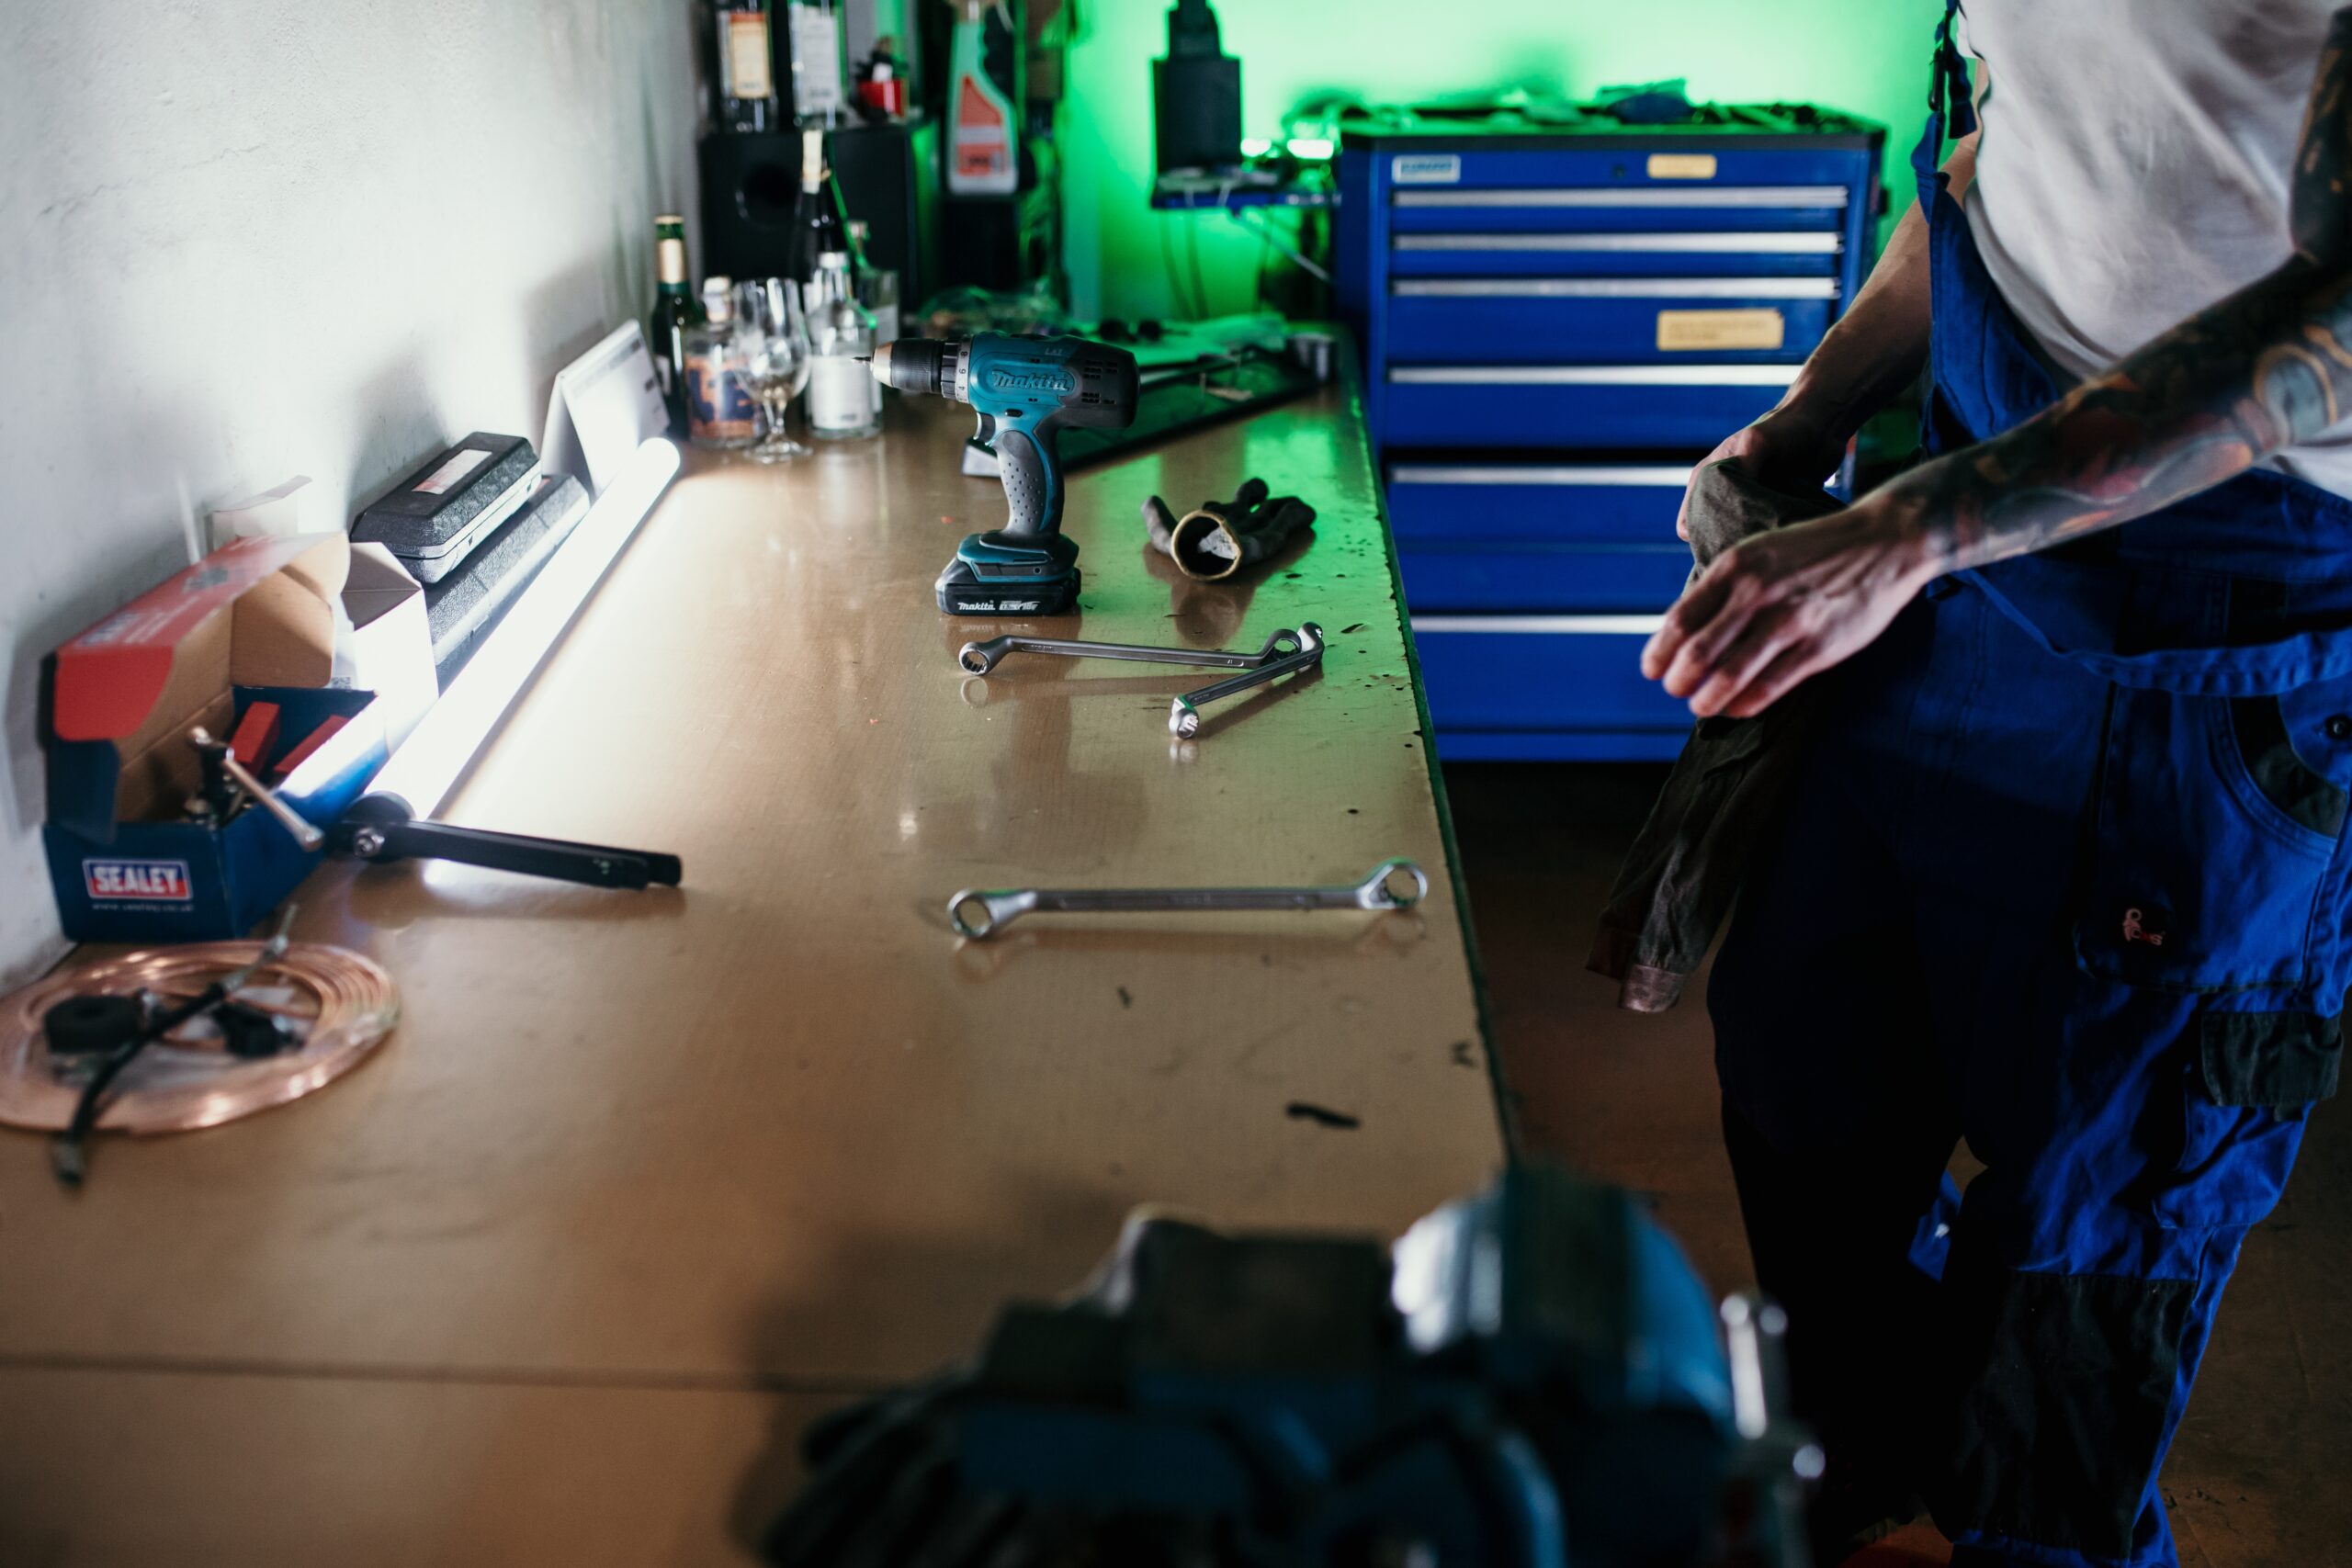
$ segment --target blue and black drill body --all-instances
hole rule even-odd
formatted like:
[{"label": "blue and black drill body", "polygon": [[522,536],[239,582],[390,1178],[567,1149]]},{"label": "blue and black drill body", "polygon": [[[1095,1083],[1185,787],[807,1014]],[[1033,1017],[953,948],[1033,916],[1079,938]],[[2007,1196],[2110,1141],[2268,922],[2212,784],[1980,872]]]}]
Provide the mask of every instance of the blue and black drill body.
[{"label": "blue and black drill body", "polygon": [[1063,428],[1120,430],[1133,423],[1137,411],[1138,374],[1132,354],[1082,338],[978,333],[965,339],[902,339],[878,349],[872,365],[877,380],[904,391],[932,393],[970,405],[990,424],[1010,513],[1003,527],[966,537],[935,585],[939,605],[948,615],[1056,616],[1074,610],[1080,584],[1077,543],[1059,535],[1065,494],[1055,439]]}]

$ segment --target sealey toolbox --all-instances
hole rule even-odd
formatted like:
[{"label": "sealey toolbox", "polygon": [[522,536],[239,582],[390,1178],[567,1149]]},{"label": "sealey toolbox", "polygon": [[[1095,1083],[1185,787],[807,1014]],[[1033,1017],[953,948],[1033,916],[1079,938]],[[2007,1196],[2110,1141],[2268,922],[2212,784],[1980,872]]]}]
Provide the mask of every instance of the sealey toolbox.
[{"label": "sealey toolbox", "polygon": [[1836,111],[1800,105],[1696,106],[1666,123],[1628,123],[1602,108],[1385,111],[1343,131],[1337,255],[1340,306],[1365,349],[1367,405],[1441,755],[1447,760],[1663,760],[1677,755],[1691,725],[1688,708],[1639,674],[1638,651],[1683,584],[1691,558],[1673,526],[1692,462],[1771,407],[1862,281],[1880,216],[1881,129]]},{"label": "sealey toolbox", "polygon": [[[373,690],[334,686],[336,600],[344,598],[353,561],[342,534],[238,538],[99,622],[56,651],[49,680],[47,856],[64,932],[77,940],[123,942],[215,940],[241,935],[295,887],[318,861],[265,810],[248,807],[218,825],[183,818],[183,805],[198,787],[198,761],[187,735],[197,726],[254,751],[243,759],[299,814],[322,828],[339,818],[388,757],[387,705]],[[371,663],[399,670],[422,616],[413,582],[402,604],[372,605],[353,650],[363,681]]]}]

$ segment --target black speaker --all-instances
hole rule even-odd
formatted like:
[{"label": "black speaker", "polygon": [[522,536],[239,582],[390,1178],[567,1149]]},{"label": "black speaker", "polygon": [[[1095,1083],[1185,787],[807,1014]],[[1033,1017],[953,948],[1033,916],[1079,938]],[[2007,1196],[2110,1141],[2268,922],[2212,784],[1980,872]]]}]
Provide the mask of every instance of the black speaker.
[{"label": "black speaker", "polygon": [[1230,168],[1239,163],[1242,117],[1239,61],[1222,53],[1218,23],[1206,0],[1182,0],[1169,14],[1169,54],[1153,62],[1156,162],[1158,171]]},{"label": "black speaker", "polygon": [[[828,136],[832,161],[848,216],[869,225],[865,254],[872,265],[899,273],[901,300],[909,310],[937,286],[936,129],[929,121],[844,126]],[[770,133],[708,136],[699,146],[703,271],[739,278],[787,273],[800,184],[800,138],[797,130]]]}]

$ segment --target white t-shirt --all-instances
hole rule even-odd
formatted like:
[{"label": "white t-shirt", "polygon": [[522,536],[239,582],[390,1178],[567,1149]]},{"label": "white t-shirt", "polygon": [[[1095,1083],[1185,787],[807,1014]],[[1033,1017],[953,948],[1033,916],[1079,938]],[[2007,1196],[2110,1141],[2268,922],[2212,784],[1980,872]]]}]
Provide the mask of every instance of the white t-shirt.
[{"label": "white t-shirt", "polygon": [[[2186,318],[2273,270],[2289,256],[2289,174],[2330,15],[2346,0],[1963,0],[1963,41],[1987,65],[1975,178],[1964,209],[1991,277],[2019,320],[2057,366],[2079,378],[2093,376]],[[2352,421],[2280,454],[2270,465],[2340,494],[2352,495]]]}]

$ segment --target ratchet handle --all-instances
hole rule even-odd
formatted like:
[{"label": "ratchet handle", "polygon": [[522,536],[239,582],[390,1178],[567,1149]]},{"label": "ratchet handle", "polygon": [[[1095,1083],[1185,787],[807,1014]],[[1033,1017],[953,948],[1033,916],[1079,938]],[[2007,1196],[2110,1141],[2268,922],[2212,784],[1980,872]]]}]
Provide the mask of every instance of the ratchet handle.
[{"label": "ratchet handle", "polygon": [[339,829],[344,852],[379,863],[412,858],[442,860],[589,886],[637,891],[652,885],[676,886],[682,881],[682,863],[676,855],[486,830],[426,820],[410,819],[387,821],[349,820]]}]

